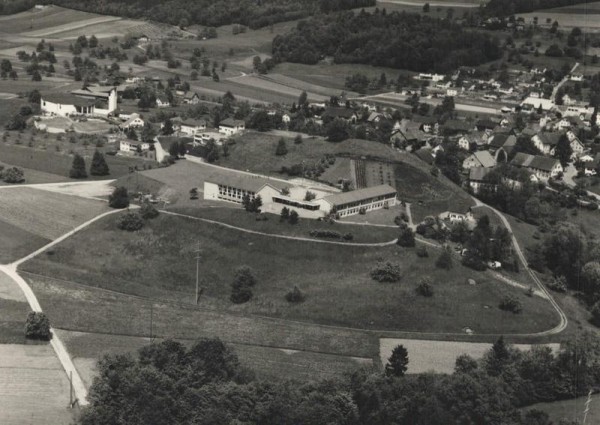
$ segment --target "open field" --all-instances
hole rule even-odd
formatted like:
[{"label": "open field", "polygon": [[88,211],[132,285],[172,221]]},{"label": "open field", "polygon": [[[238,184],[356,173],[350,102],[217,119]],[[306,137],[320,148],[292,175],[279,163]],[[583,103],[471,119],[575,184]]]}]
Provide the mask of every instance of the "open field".
[{"label": "open field", "polygon": [[[145,297],[189,303],[193,293],[195,268],[194,251],[199,241],[201,248],[201,285],[204,289],[201,302],[202,306],[224,311],[363,328],[411,331],[461,332],[467,325],[477,333],[501,333],[532,332],[548,328],[557,321],[551,306],[542,299],[526,297],[523,292],[491,279],[489,275],[474,272],[459,265],[448,272],[433,267],[436,255],[426,258],[418,258],[412,249],[402,249],[396,246],[373,248],[353,246],[337,246],[272,238],[254,235],[192,220],[163,215],[147,224],[146,228],[137,233],[122,232],[116,228],[117,217],[111,216],[96,223],[53,248],[53,255],[41,255],[22,266],[26,271]],[[258,283],[253,289],[254,297],[247,304],[235,305],[229,301],[229,287],[235,268],[244,264],[254,268]],[[390,261],[400,264],[404,275],[400,284],[380,284],[369,278],[369,271],[380,261]],[[519,315],[503,312],[496,306],[507,291],[515,294],[523,304],[523,313]],[[434,297],[426,299],[415,294],[416,285],[424,273],[432,277],[436,293]],[[308,297],[304,303],[290,306],[283,297],[296,284]],[[479,283],[475,287],[465,282],[471,276]],[[72,324],[56,326],[74,329]],[[344,303],[339,302],[343,294]]]},{"label": "open field", "polygon": [[[72,165],[73,157],[63,150],[60,154],[55,151],[45,150],[37,143],[31,148],[27,146],[28,139],[24,137],[22,145],[4,143],[0,143],[0,157],[3,163],[28,169],[32,169],[56,176],[63,176],[68,180],[73,181],[67,177]],[[103,180],[109,178],[116,178],[130,173],[131,169],[136,166],[140,169],[147,165],[156,164],[139,158],[115,156],[106,155],[105,158],[110,170],[110,176],[88,176],[87,180]],[[89,145],[87,149],[81,146],[78,148],[74,146],[74,150],[79,151],[86,161],[86,167],[89,167],[95,148]],[[60,142],[68,145],[69,141]],[[13,133],[11,140],[16,137]],[[42,143],[41,141],[36,139],[38,143]],[[26,184],[28,182],[26,173]]]},{"label": "open field", "polygon": [[29,33],[33,36],[38,36],[37,33],[42,32],[47,29],[69,25],[76,25],[80,22],[92,19],[103,17],[102,15],[67,9],[57,6],[47,6],[44,10],[33,9],[13,15],[5,16],[0,17],[0,24],[1,32],[9,34]]},{"label": "open field", "polygon": [[[8,223],[0,218],[0,245],[2,248],[0,251],[0,264],[5,264],[14,261],[27,255],[50,242],[50,239],[42,237],[30,232],[23,228]],[[0,192],[0,200],[5,201]]]},{"label": "open field", "polygon": [[[380,341],[380,353],[381,361],[384,365],[391,355],[394,348],[398,345],[402,345],[407,349],[408,353],[409,361],[407,373],[412,374],[417,374],[430,372],[451,374],[454,370],[455,362],[456,358],[463,354],[467,354],[476,359],[482,358],[491,348],[493,344],[466,342],[436,341],[382,338]],[[523,351],[531,350],[532,346],[527,344],[515,344],[513,347]],[[557,352],[560,348],[560,344],[548,344],[553,351]]]},{"label": "open field", "polygon": [[9,224],[43,238],[54,239],[64,234],[86,221],[108,210],[108,205],[102,202],[91,200],[25,187],[0,189],[0,219]]},{"label": "open field", "polygon": [[49,344],[39,345],[12,345],[0,345],[0,362],[2,368],[0,375],[0,423],[14,425],[68,425],[73,423],[73,411],[68,409],[69,399],[69,383],[64,371]]},{"label": "open field", "polygon": [[[202,337],[218,337],[228,343],[325,353],[364,358],[374,358],[378,352],[377,338],[369,332],[350,329],[335,329],[304,323],[281,321],[261,317],[226,314],[200,307],[154,301],[36,275],[23,273],[24,278],[31,284],[42,306],[58,329],[105,334],[111,336],[127,336],[184,339],[191,340]],[[89,347],[87,342],[74,348],[74,355],[88,357],[97,345]]]},{"label": "open field", "polygon": [[320,137],[312,137],[304,138],[302,144],[295,144],[291,138],[286,138],[288,153],[283,156],[275,156],[275,150],[280,136],[267,133],[249,132],[235,139],[235,143],[230,146],[229,157],[220,157],[218,164],[227,167],[270,175],[282,176],[279,172],[282,166],[289,166],[303,162],[308,165],[318,161],[326,155],[333,155],[341,157],[361,157],[361,156],[401,161],[408,155],[399,152],[383,144],[371,141],[354,139],[346,140],[339,143],[331,143]]},{"label": "open field", "polygon": [[[332,96],[340,96],[341,91],[336,89],[308,83],[304,81],[280,74],[270,74],[259,77],[268,81],[272,81],[278,84],[305,91],[308,93],[315,93],[320,95],[329,97]],[[354,96],[358,94],[347,90],[346,94],[350,96]]]},{"label": "open field", "polygon": [[[23,170],[26,181],[26,184],[55,183],[71,180],[67,177],[54,174],[47,173],[40,171],[22,167],[18,167]],[[11,186],[14,184],[5,183],[4,181],[0,181],[0,186]],[[0,166],[7,168],[13,165],[4,164],[0,162]]]},{"label": "open field", "polygon": [[[548,413],[553,423],[559,423],[562,418],[577,423],[583,423],[584,410],[586,409],[587,396],[574,399],[557,401],[546,403],[539,403],[528,407],[522,410],[530,410],[532,409],[541,410]],[[590,408],[586,422],[588,424],[596,424],[600,422],[600,405],[597,394],[592,396],[592,401],[589,406]]]},{"label": "open field", "polygon": [[[576,10],[573,8],[568,8],[566,12],[560,9],[545,10],[515,15],[524,18],[525,23],[529,24],[533,22],[534,17],[538,17],[538,25],[541,27],[550,27],[554,21],[558,22],[560,27],[565,28],[570,28],[577,27],[594,31],[600,30],[600,19],[598,19],[598,14],[600,11],[595,8],[586,11],[583,9]],[[548,19],[551,21],[548,23]]]},{"label": "open field", "polygon": [[[342,225],[334,223],[329,223],[312,219],[302,219],[295,225],[280,221],[278,216],[269,214],[266,221],[258,221],[255,214],[247,213],[239,204],[236,208],[173,208],[174,212],[216,221],[251,230],[276,235],[282,235],[306,238],[312,238],[308,233],[312,230],[328,230],[335,231],[343,235],[349,233],[353,235],[352,243],[378,243],[394,241],[397,237],[397,230],[393,228],[388,228],[351,225]],[[341,241],[334,239],[325,239],[313,238],[316,240],[328,240]]]},{"label": "open field", "polygon": [[[233,343],[232,345],[242,364],[252,369],[261,378],[298,379],[304,381],[338,377],[359,367],[372,367],[373,359],[369,358],[355,358],[348,356],[295,350]],[[89,387],[96,372],[95,368],[97,360],[106,354],[123,354],[129,352],[133,352],[150,343],[150,338],[87,333],[71,331],[59,330],[58,334],[67,346],[73,358],[78,370],[83,376],[85,384]],[[185,345],[191,344],[194,340],[178,340]]]},{"label": "open field", "polygon": [[[300,89],[286,85],[276,81],[251,75],[232,78],[228,81],[234,81],[235,83],[252,87],[260,91],[269,91],[277,93],[297,99],[304,89]],[[312,91],[307,91],[307,96],[310,101],[321,102],[328,100],[330,96],[313,93]],[[339,91],[336,95],[340,95]]]}]

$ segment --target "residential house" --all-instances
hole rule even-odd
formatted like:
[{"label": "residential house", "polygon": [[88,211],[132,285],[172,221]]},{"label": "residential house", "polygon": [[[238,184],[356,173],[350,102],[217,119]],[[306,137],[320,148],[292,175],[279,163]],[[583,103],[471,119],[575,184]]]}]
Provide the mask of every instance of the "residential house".
[{"label": "residential house", "polygon": [[166,96],[161,95],[156,97],[156,104],[158,108],[163,108],[170,107],[170,103]]},{"label": "residential house", "polygon": [[230,118],[228,118],[220,122],[219,127],[219,132],[227,136],[231,136],[239,133],[245,130],[245,122],[242,120],[237,120]]},{"label": "residential house", "polygon": [[426,133],[431,134],[437,134],[439,130],[439,125],[438,121],[436,117],[424,116],[413,116],[412,120],[419,124],[419,129]]},{"label": "residential house", "polygon": [[180,123],[180,129],[179,131],[187,136],[192,137],[201,132],[205,130],[207,125],[205,120],[186,119]]},{"label": "residential house", "polygon": [[499,122],[489,119],[481,119],[477,121],[475,125],[478,131],[492,130],[498,126]]},{"label": "residential house", "polygon": [[568,139],[573,153],[571,159],[575,159],[581,155],[585,147],[572,131],[568,131],[566,132],[541,132],[535,135],[532,140],[536,147],[545,155],[555,155],[555,149],[561,137],[565,135]]},{"label": "residential house", "polygon": [[341,119],[353,124],[357,122],[358,117],[354,110],[350,108],[342,107],[332,107],[330,106],[325,109],[321,116],[322,120],[326,123],[335,119]]},{"label": "residential house", "polygon": [[488,142],[488,138],[485,132],[475,132],[462,136],[458,141],[458,145],[461,149],[469,151],[472,150],[478,150],[482,147],[486,146]]},{"label": "residential house", "polygon": [[487,151],[477,151],[472,154],[464,160],[462,166],[464,170],[467,170],[474,167],[478,167],[491,168],[496,165],[496,161],[492,155]]},{"label": "residential house", "polygon": [[536,177],[538,181],[547,181],[551,178],[555,178],[564,171],[559,160],[558,159],[537,155],[532,155],[520,152],[515,155],[515,156],[511,162],[512,165],[517,167],[526,169],[532,173]]},{"label": "residential house", "polygon": [[199,103],[200,99],[197,93],[192,91],[188,91],[183,94],[182,99],[183,103],[186,104],[190,104],[195,105]]},{"label": "residential house", "polygon": [[430,148],[422,148],[414,152],[416,156],[429,165],[433,165],[435,160],[435,159]]},{"label": "residential house", "polygon": [[144,126],[144,121],[139,114],[135,113],[132,113],[126,121],[122,124],[120,126],[121,129],[126,130],[132,128],[139,128]]},{"label": "residential house", "polygon": [[486,181],[486,177],[494,168],[478,167],[477,166],[469,169],[469,175],[468,184],[470,188],[474,194],[478,194],[482,188],[487,187],[492,187],[493,185]]},{"label": "residential house", "polygon": [[150,144],[146,142],[143,142],[127,139],[120,140],[119,149],[120,151],[128,153],[131,152],[142,152],[150,150]]}]

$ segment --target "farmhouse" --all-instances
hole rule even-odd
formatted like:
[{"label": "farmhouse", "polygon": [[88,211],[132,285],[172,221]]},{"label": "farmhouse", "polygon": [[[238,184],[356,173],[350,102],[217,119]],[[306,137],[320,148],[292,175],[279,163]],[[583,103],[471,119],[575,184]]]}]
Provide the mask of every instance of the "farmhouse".
[{"label": "farmhouse", "polygon": [[335,119],[342,119],[350,123],[356,123],[358,119],[357,114],[352,109],[343,107],[328,107],[321,116],[322,120],[326,123]]},{"label": "farmhouse", "polygon": [[478,151],[475,152],[464,160],[462,165],[463,169],[467,170],[476,167],[492,168],[496,165],[496,161],[492,155],[487,151]]},{"label": "farmhouse", "polygon": [[231,136],[239,133],[245,130],[245,122],[241,120],[235,120],[231,118],[224,119],[219,125],[219,132],[227,136]]},{"label": "farmhouse", "polygon": [[157,107],[162,108],[170,107],[170,103],[168,99],[164,96],[157,96],[156,99],[156,103]]},{"label": "farmhouse", "polygon": [[472,167],[469,171],[469,186],[473,193],[478,194],[482,188],[487,187],[492,187],[493,185],[486,181],[486,177],[492,170],[492,168],[478,167]]},{"label": "farmhouse", "polygon": [[536,155],[532,155],[518,152],[511,162],[511,164],[517,167],[526,169],[532,172],[537,179],[541,181],[546,181],[550,178],[556,178],[563,170],[559,160],[554,158]]},{"label": "farmhouse", "polygon": [[380,185],[378,186],[370,187],[342,193],[327,196],[317,201],[320,205],[322,211],[334,213],[338,216],[343,217],[363,213],[374,210],[394,206],[397,202],[397,194],[396,189],[388,185]]}]

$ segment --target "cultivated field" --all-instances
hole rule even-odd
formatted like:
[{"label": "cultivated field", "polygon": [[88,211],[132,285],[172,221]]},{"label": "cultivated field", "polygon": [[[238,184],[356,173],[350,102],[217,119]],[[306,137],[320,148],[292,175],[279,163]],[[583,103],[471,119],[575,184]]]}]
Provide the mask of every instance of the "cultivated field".
[{"label": "cultivated field", "polygon": [[109,209],[106,203],[50,192],[24,187],[22,188],[10,188],[0,189],[0,219],[6,223],[31,233],[42,238],[54,239],[66,233],[86,221]]},{"label": "cultivated field", "polygon": [[[50,242],[50,239],[33,233],[23,228],[17,226],[0,219],[0,245],[2,248],[0,251],[0,263],[3,264],[9,263],[27,255]],[[0,191],[0,200],[4,201],[4,197]]]},{"label": "cultivated field", "polygon": [[[282,94],[297,99],[304,89],[299,89],[268,78],[263,78],[251,75],[243,76],[232,78],[228,81],[235,81],[235,83],[252,87],[260,91],[269,91]],[[321,102],[328,100],[330,96],[318,94],[311,91],[307,91],[307,96],[310,101]],[[340,95],[337,91],[335,95]],[[322,92],[326,90],[319,90]]]},{"label": "cultivated field", "polygon": [[[200,241],[201,251],[201,284],[204,289],[201,302],[203,307],[239,314],[254,314],[273,317],[363,328],[411,331],[462,332],[464,327],[470,327],[476,333],[498,333],[531,332],[548,328],[557,321],[551,306],[542,299],[527,297],[523,292],[491,279],[489,275],[475,272],[458,265],[448,272],[435,268],[436,251],[432,252],[430,258],[418,258],[412,249],[402,249],[396,246],[378,248],[350,246],[339,246],[333,249],[330,245],[287,240],[249,234],[194,220],[172,217],[163,214],[137,233],[125,233],[116,228],[117,217],[111,216],[99,221],[55,247],[52,255],[39,256],[22,266],[27,271],[141,296],[190,303],[194,289],[195,273],[194,251]],[[247,304],[235,305],[229,301],[230,287],[235,267],[248,264],[256,271],[258,283],[253,289],[254,297]],[[403,270],[402,282],[395,284],[380,284],[370,279],[369,272],[380,261],[398,262]],[[497,305],[506,292],[511,292],[523,302],[523,313],[519,315],[502,312]],[[415,288],[422,275],[431,276],[437,294],[428,299],[416,295]],[[283,297],[296,284],[308,297],[304,303],[290,306]],[[465,280],[472,276],[479,285],[468,285]]]},{"label": "cultivated field", "polygon": [[69,401],[69,385],[67,377],[50,345],[0,345],[0,362],[2,369],[0,376],[0,423],[14,425],[68,425],[74,422],[73,411],[68,409]]},{"label": "cultivated field", "polygon": [[[408,373],[413,374],[418,374],[430,372],[451,374],[454,370],[455,362],[456,358],[463,354],[467,354],[476,359],[482,358],[491,348],[493,344],[466,342],[438,341],[381,338],[380,341],[380,355],[381,361],[384,365],[391,355],[394,348],[399,345],[403,345],[407,349],[409,358]],[[513,347],[523,351],[527,351],[531,349],[533,345],[523,344],[515,344]],[[560,344],[547,344],[555,352],[559,350]]]},{"label": "cultivated field", "polygon": [[10,34],[16,34],[28,32],[34,35],[38,32],[42,32],[47,29],[69,25],[78,25],[79,22],[84,22],[91,19],[102,18],[106,18],[101,15],[68,9],[57,6],[48,6],[42,10],[33,9],[13,15],[5,16],[0,17],[0,32]]},{"label": "cultivated field", "polygon": [[31,311],[20,288],[10,277],[0,271],[0,343],[5,344],[22,344],[26,342],[24,332],[24,328],[27,314]]}]

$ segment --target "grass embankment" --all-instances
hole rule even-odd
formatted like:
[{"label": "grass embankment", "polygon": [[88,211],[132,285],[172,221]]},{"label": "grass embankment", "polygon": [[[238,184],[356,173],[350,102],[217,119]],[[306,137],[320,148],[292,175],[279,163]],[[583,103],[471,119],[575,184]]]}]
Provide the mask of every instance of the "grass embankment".
[{"label": "grass embankment", "polygon": [[[55,247],[52,255],[41,255],[25,264],[22,269],[35,273],[145,297],[192,304],[195,281],[195,252],[199,241],[201,250],[200,277],[203,292],[200,305],[218,311],[239,314],[251,314],[316,323],[372,329],[431,332],[462,332],[464,327],[469,327],[477,333],[515,333],[545,330],[558,320],[548,302],[536,297],[527,297],[522,291],[497,282],[487,275],[474,272],[459,265],[447,272],[433,266],[438,253],[432,252],[431,258],[418,258],[413,249],[403,249],[395,245],[381,248],[343,246],[286,240],[249,234],[193,220],[169,216],[163,214],[137,233],[127,233],[116,229],[116,216],[107,217]],[[254,297],[246,304],[236,305],[228,301],[235,268],[247,264],[255,270],[258,283],[253,289]],[[65,310],[61,326],[77,330],[92,316],[89,308],[81,308],[76,295],[68,293],[76,301],[69,309],[70,301],[59,298]],[[390,284],[377,283],[370,278],[369,272],[380,260],[401,264],[403,276],[401,282]],[[501,311],[497,306],[505,293],[512,293],[523,303],[523,313],[517,315]],[[427,274],[434,282],[435,295],[431,298],[419,297],[415,291],[418,281]],[[124,312],[103,313],[107,328],[119,314],[129,317],[142,314],[142,309],[131,309],[129,304],[123,303]],[[307,298],[302,304],[290,305],[283,296],[296,285],[303,291]],[[165,329],[182,337],[189,337],[179,323],[180,317],[175,322],[165,322]],[[468,285],[466,280],[472,276],[479,285]],[[177,316],[186,315],[184,310],[174,310]],[[66,313],[73,310],[81,311],[81,315]]]}]

